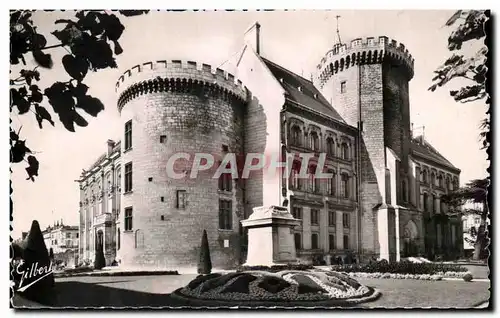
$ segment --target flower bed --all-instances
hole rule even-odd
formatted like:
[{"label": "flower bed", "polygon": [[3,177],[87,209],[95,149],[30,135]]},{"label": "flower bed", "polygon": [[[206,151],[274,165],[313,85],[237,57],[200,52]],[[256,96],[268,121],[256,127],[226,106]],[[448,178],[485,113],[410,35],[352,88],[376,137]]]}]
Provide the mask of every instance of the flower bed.
[{"label": "flower bed", "polygon": [[379,297],[380,293],[372,288],[363,285],[346,275],[340,273],[314,270],[285,270],[274,273],[261,270],[257,271],[242,271],[223,275],[221,274],[200,275],[186,286],[175,291],[171,296],[189,306],[210,306],[223,307],[230,306],[253,307],[258,306],[271,307],[304,306],[302,307],[320,306],[327,307],[349,305],[373,300]]},{"label": "flower bed", "polygon": [[[467,272],[467,268],[455,265],[439,263],[414,263],[406,261],[394,263],[389,263],[386,261],[382,261],[366,264],[338,265],[332,266],[332,270],[335,271],[349,273],[379,273],[402,274],[406,274],[421,275],[425,274],[430,275],[438,275],[442,273],[441,275],[446,276],[445,273],[464,273]],[[456,274],[449,274],[454,275]]]},{"label": "flower bed", "polygon": [[297,271],[314,269],[314,265],[302,264],[286,264],[282,265],[262,266],[240,266],[237,270],[237,272],[248,271],[262,271],[273,272],[273,273],[282,271],[287,270],[299,270]]}]

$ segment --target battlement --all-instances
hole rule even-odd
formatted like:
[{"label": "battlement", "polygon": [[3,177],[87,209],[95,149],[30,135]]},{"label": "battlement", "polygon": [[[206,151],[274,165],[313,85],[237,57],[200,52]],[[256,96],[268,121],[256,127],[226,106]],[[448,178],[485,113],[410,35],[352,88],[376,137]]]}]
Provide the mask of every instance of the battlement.
[{"label": "battlement", "polygon": [[317,66],[317,74],[316,78],[320,83],[324,83],[329,77],[333,73],[340,71],[345,67],[347,68],[352,65],[359,64],[363,64],[380,63],[385,60],[389,60],[404,64],[409,72],[410,78],[413,76],[414,59],[403,43],[399,43],[395,40],[389,38],[385,36],[379,36],[378,38],[372,37],[354,39],[348,44],[336,44],[332,49],[328,51]]},{"label": "battlement", "polygon": [[175,60],[160,60],[156,61],[151,61],[136,65],[131,68],[126,70],[118,79],[115,86],[115,90],[120,100],[125,92],[135,84],[161,79],[164,81],[172,81],[184,83],[188,82],[192,83],[195,82],[206,86],[215,85],[226,91],[235,95],[242,99],[246,99],[246,89],[241,81],[232,74],[222,69],[214,67],[208,64],[193,61]]}]

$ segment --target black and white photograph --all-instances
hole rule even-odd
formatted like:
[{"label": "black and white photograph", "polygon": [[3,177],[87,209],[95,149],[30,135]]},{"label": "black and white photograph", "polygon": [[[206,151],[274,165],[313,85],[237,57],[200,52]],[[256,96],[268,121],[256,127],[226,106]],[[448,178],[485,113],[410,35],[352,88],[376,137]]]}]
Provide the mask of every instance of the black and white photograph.
[{"label": "black and white photograph", "polygon": [[492,23],[494,12],[487,9],[395,9],[347,9],[285,10],[187,9],[45,10],[9,9],[9,75],[10,177],[9,304],[13,311],[51,309],[213,309],[464,309],[491,310],[491,163]]}]

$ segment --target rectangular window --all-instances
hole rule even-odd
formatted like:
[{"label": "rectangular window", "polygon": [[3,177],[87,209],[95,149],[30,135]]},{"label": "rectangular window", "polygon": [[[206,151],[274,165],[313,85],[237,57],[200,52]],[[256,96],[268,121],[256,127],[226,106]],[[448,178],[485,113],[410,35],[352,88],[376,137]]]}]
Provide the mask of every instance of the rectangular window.
[{"label": "rectangular window", "polygon": [[232,201],[226,200],[219,200],[219,229],[223,229],[230,230],[232,229]]},{"label": "rectangular window", "polygon": [[311,209],[311,224],[318,225],[319,223],[319,210],[313,209]]},{"label": "rectangular window", "polygon": [[132,147],[132,119],[125,124],[125,138],[124,149],[127,150],[131,149]]},{"label": "rectangular window", "polygon": [[293,217],[296,219],[302,219],[302,207],[293,207],[292,212]]},{"label": "rectangular window", "polygon": [[318,239],[318,234],[315,233],[311,235],[311,248],[313,249],[317,249],[319,248]]},{"label": "rectangular window", "polygon": [[349,237],[348,235],[344,235],[343,238],[343,248],[345,249],[349,249]]},{"label": "rectangular window", "polygon": [[350,228],[350,215],[347,213],[343,213],[343,228],[347,228],[346,229]]},{"label": "rectangular window", "polygon": [[[232,191],[232,174],[230,173],[222,173],[219,178],[219,190],[224,191]],[[228,164],[227,168],[230,168],[230,165]],[[221,163],[220,161],[219,165],[219,167]]]},{"label": "rectangular window", "polygon": [[329,211],[329,216],[328,223],[330,227],[335,227],[336,223],[336,212],[334,211]]},{"label": "rectangular window", "polygon": [[79,238],[79,233],[76,233],[76,238]]},{"label": "rectangular window", "polygon": [[161,135],[160,138],[160,143],[165,143],[166,139],[166,135]]},{"label": "rectangular window", "polygon": [[186,203],[186,191],[184,190],[177,190],[177,208],[180,209],[185,209]]},{"label": "rectangular window", "polygon": [[299,233],[295,233],[294,236],[295,246],[296,250],[300,250],[302,247],[302,243],[301,234]]},{"label": "rectangular window", "polygon": [[132,191],[132,163],[129,163],[125,165],[125,192],[129,192]]},{"label": "rectangular window", "polygon": [[330,252],[331,250],[335,250],[335,236],[334,234],[330,234],[329,237],[329,248]]},{"label": "rectangular window", "polygon": [[127,207],[129,208],[125,208],[125,227],[125,231],[130,231],[133,229],[132,222],[132,216],[133,208],[131,207]]},{"label": "rectangular window", "polygon": [[71,233],[66,233],[66,238],[71,238]]},{"label": "rectangular window", "polygon": [[341,93],[345,93],[346,91],[346,81],[342,81],[340,84],[340,89]]}]

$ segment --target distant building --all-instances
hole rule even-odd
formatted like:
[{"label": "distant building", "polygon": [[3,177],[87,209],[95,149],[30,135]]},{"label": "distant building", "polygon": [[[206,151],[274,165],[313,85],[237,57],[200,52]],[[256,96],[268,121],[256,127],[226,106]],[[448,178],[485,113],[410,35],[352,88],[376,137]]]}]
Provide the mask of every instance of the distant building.
[{"label": "distant building", "polygon": [[[474,247],[477,237],[477,232],[481,224],[481,216],[477,214],[467,214],[462,217],[463,225],[463,241],[465,256],[469,257],[473,255]],[[468,203],[463,207],[466,209],[472,209],[482,211],[483,207],[482,203]],[[485,224],[489,225],[491,220],[487,219]]]},{"label": "distant building", "polygon": [[48,226],[42,233],[47,250],[48,252],[52,248],[56,260],[60,259],[70,265],[77,263],[78,255],[78,243],[79,237],[78,226],[73,226],[65,225],[61,223],[53,226]]}]

